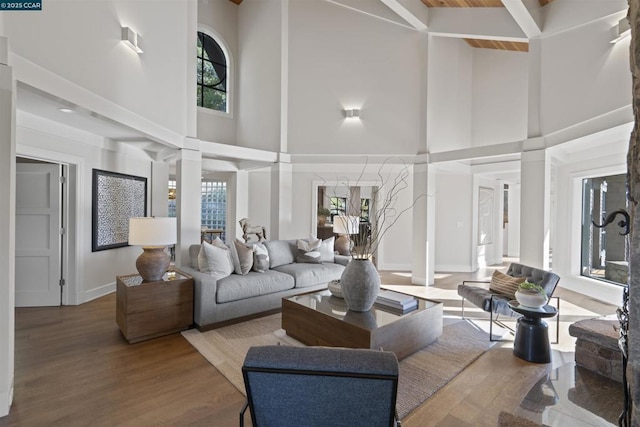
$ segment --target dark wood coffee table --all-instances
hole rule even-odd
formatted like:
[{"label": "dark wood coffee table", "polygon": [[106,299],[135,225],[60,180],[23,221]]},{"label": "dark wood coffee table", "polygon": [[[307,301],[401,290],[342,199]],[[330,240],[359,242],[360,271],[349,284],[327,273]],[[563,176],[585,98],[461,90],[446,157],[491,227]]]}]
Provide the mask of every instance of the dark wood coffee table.
[{"label": "dark wood coffee table", "polygon": [[402,313],[376,304],[370,311],[364,313],[349,311],[344,300],[331,295],[327,289],[282,299],[282,327],[288,335],[307,345],[374,349],[394,352],[399,360],[412,354],[435,341],[442,334],[443,324],[442,316],[443,310],[441,302],[417,298],[418,307],[410,312]]}]

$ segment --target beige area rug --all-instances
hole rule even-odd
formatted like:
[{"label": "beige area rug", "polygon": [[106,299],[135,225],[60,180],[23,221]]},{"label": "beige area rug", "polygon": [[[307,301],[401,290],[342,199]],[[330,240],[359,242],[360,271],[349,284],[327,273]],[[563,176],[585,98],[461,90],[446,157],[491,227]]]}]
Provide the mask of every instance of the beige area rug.
[{"label": "beige area rug", "polygon": [[[425,401],[492,346],[487,334],[467,321],[460,320],[444,327],[442,336],[437,341],[400,362],[400,371],[397,402],[397,409],[400,419],[404,418],[415,408]],[[246,353],[251,346],[278,345],[302,346],[303,344],[288,336],[281,328],[281,314],[276,314],[202,333],[194,329],[182,332],[183,336],[240,391],[246,396],[241,370]]]}]

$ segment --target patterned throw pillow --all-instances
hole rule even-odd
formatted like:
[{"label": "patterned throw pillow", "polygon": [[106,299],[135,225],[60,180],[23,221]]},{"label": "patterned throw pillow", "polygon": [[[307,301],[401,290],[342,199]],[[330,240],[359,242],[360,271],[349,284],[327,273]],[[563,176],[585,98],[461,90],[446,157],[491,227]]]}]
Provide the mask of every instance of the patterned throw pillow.
[{"label": "patterned throw pillow", "polygon": [[269,254],[264,244],[260,243],[253,243],[253,265],[252,270],[263,273],[269,269],[270,262],[269,258]]},{"label": "patterned throw pillow", "polygon": [[509,276],[496,270],[493,274],[491,279],[489,288],[492,292],[500,294],[507,296],[512,299],[515,299],[515,293],[518,289],[518,286],[527,279],[524,277],[515,277]]},{"label": "patterned throw pillow", "polygon": [[298,239],[297,242],[297,253],[296,262],[301,263],[322,263],[320,248],[322,243],[322,239],[308,240],[310,241]]}]

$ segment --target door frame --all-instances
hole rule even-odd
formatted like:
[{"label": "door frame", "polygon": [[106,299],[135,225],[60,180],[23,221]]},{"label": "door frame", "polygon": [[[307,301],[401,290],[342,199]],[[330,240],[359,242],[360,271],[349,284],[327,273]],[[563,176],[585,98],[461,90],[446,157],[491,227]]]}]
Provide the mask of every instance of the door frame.
[{"label": "door frame", "polygon": [[62,293],[62,305],[78,305],[84,302],[78,285],[80,277],[83,277],[83,268],[79,260],[79,255],[82,251],[82,245],[78,237],[83,226],[83,218],[79,209],[83,205],[82,200],[81,176],[84,169],[84,160],[80,157],[29,146],[18,145],[16,151],[16,157],[20,157],[52,163],[62,164],[63,174],[66,178],[66,184],[62,196],[61,205],[62,225],[65,229],[65,233],[61,236],[62,246],[61,256],[62,262],[61,274],[65,281],[65,288]]}]

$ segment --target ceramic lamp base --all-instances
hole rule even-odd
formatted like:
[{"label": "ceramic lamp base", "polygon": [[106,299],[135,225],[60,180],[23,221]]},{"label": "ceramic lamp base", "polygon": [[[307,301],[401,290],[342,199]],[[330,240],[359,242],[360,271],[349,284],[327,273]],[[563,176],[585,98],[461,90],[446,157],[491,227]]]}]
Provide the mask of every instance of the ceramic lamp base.
[{"label": "ceramic lamp base", "polygon": [[352,242],[349,236],[345,234],[341,234],[334,242],[334,250],[338,252],[341,255],[350,255],[352,246]]},{"label": "ceramic lamp base", "polygon": [[170,264],[170,256],[164,251],[165,247],[163,246],[155,246],[153,247],[143,247],[143,253],[136,259],[136,267],[143,280],[147,282],[157,281],[161,280],[164,274],[167,270]]}]

